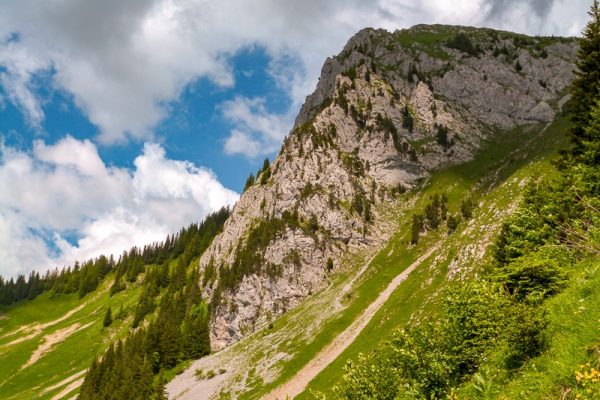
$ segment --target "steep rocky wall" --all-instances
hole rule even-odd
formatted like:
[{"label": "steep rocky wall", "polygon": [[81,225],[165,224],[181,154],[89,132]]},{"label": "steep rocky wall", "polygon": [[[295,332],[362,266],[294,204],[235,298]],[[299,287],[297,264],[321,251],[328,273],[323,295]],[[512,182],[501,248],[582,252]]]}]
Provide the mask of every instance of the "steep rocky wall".
[{"label": "steep rocky wall", "polygon": [[[502,129],[509,129],[518,125],[552,121],[562,93],[572,78],[572,63],[576,49],[572,41],[545,41],[543,47],[532,41],[530,47],[517,47],[515,40],[493,31],[464,28],[479,49],[475,55],[448,48],[445,41],[427,41],[406,46],[406,37],[425,38],[454,35],[463,28],[419,26],[406,31],[363,30],[353,37],[338,56],[326,60],[315,92],[308,97],[296,120],[295,126],[267,173],[243,194],[224,228],[200,260],[201,271],[210,279],[204,278],[206,294],[213,298],[212,346],[219,349],[255,330],[327,284],[329,275],[335,271],[343,254],[360,248],[376,246],[389,238],[390,224],[377,213],[379,204],[393,202],[398,191],[410,189],[433,170],[470,160],[486,138]],[[240,262],[246,242],[260,236],[257,232],[267,232],[266,225],[272,226],[268,238],[259,240],[260,265],[250,267]]]}]

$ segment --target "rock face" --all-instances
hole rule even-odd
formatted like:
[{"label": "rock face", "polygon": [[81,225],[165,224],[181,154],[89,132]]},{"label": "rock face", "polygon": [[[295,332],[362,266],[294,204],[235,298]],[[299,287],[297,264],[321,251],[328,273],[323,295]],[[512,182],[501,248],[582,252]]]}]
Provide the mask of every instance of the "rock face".
[{"label": "rock face", "polygon": [[397,192],[410,189],[436,169],[470,160],[488,137],[520,125],[553,121],[562,94],[573,77],[572,70],[577,45],[572,40],[556,38],[533,38],[492,30],[442,26],[417,26],[410,29],[393,32],[365,29],[351,38],[340,54],[326,60],[315,92],[308,97],[274,162],[256,178],[256,182],[245,191],[224,228],[201,258],[202,283],[212,302],[211,340],[214,349],[220,349],[269,322],[274,317],[297,305],[304,298],[325,285],[346,251],[377,245],[388,238],[389,231],[378,209],[380,204],[394,200]]}]

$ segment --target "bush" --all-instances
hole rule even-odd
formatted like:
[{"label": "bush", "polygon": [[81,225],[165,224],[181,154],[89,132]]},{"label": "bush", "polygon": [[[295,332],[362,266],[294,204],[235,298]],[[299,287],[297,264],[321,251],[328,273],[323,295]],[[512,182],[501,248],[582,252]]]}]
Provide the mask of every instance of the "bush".
[{"label": "bush", "polygon": [[[487,284],[459,285],[446,292],[443,304],[443,312],[440,319],[426,321],[408,326],[393,333],[391,339],[383,348],[369,356],[360,355],[356,363],[347,363],[345,370],[344,382],[334,388],[334,392],[343,399],[434,399],[446,397],[454,386],[460,384],[464,376],[475,372],[501,338],[505,336],[506,327],[510,325],[512,310],[510,299],[494,286]],[[532,328],[530,338],[536,338],[534,329]]]},{"label": "bush", "polygon": [[327,258],[326,267],[328,271],[332,271],[334,267],[334,263],[331,257]]},{"label": "bush", "polygon": [[414,128],[414,118],[410,109],[408,105],[405,105],[402,111],[403,120],[402,125],[407,130],[412,133]]},{"label": "bush", "polygon": [[554,247],[547,247],[519,258],[505,265],[499,267],[496,273],[496,279],[504,284],[509,291],[517,300],[521,301],[527,299],[533,301],[544,298],[558,293],[566,285],[567,277],[563,267],[567,265],[571,262],[567,254],[563,251]]},{"label": "bush", "polygon": [[509,351],[507,361],[507,367],[512,368],[519,367],[529,358],[539,355],[546,347],[547,339],[545,332],[548,322],[543,310],[538,307],[519,303],[512,306],[512,314],[509,328],[506,330],[508,346]]},{"label": "bush", "polygon": [[515,64],[515,68],[517,72],[521,72],[523,68],[518,59]]},{"label": "bush", "polygon": [[450,142],[448,136],[448,128],[442,125],[438,125],[437,128],[437,132],[436,137],[437,143],[444,147],[444,148],[449,147],[451,143]]},{"label": "bush", "polygon": [[447,46],[463,52],[468,54],[472,56],[477,56],[481,51],[480,47],[473,44],[472,40],[467,34],[463,32],[459,32],[451,39],[447,42]]}]

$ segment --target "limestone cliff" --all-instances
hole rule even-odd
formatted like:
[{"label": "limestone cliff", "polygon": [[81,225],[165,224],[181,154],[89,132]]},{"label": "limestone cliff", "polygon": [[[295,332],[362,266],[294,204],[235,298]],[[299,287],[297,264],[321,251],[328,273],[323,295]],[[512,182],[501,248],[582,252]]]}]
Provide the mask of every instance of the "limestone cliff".
[{"label": "limestone cliff", "polygon": [[417,26],[410,29],[393,32],[365,29],[351,38],[340,54],[326,60],[315,92],[308,97],[276,159],[243,194],[223,229],[200,260],[202,283],[212,300],[211,338],[213,347],[219,349],[241,338],[297,304],[304,298],[323,287],[338,267],[342,254],[364,247],[375,246],[388,238],[389,231],[379,210],[381,204],[394,201],[396,193],[413,188],[433,170],[470,160],[487,138],[519,125],[549,122],[554,119],[566,87],[573,77],[572,69],[577,45],[572,40],[556,38],[533,38],[494,30],[443,26]]}]

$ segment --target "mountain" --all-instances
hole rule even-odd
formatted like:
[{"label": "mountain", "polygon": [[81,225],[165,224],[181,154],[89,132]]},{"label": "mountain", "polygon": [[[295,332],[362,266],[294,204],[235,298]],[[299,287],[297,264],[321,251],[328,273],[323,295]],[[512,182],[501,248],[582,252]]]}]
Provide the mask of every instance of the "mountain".
[{"label": "mountain", "polygon": [[387,241],[395,229],[381,209],[397,201],[398,194],[417,188],[436,171],[472,160],[486,142],[512,128],[552,122],[567,99],[566,88],[573,78],[572,66],[577,48],[575,41],[561,38],[535,38],[487,29],[434,25],[421,25],[393,32],[365,28],[350,39],[340,54],[326,60],[315,92],[308,97],[279,153],[271,165],[266,165],[242,196],[224,227],[200,260],[207,295],[212,299],[211,343],[214,350],[221,349],[270,322],[274,318],[301,303],[303,299],[327,286],[345,254],[379,246]]},{"label": "mountain", "polygon": [[[568,38],[532,37],[487,29],[436,25],[421,25],[398,31],[364,29],[351,38],[339,55],[326,59],[315,92],[307,98],[277,157],[250,177],[238,204],[143,249],[133,248],[116,259],[103,257],[62,270],[0,283],[0,399],[84,399],[258,399],[455,398],[591,398],[600,393],[597,318],[600,302],[598,188],[600,109],[592,107],[597,80],[591,79],[600,64],[591,44]],[[569,152],[566,132],[570,132],[578,146]],[[564,113],[578,113],[574,123]],[[583,72],[573,74],[574,64]]]}]

